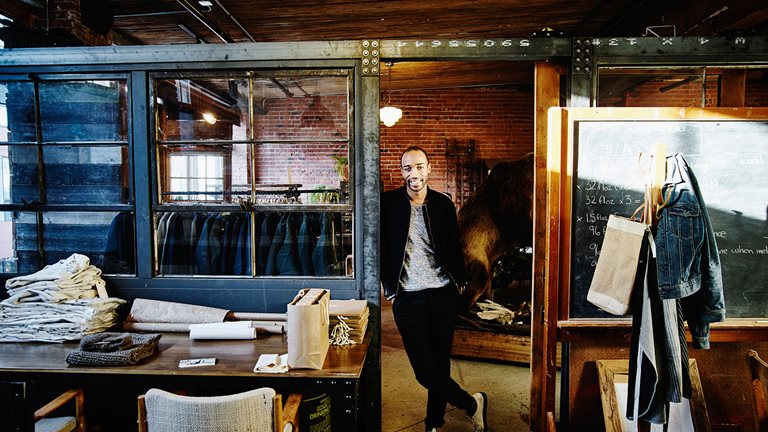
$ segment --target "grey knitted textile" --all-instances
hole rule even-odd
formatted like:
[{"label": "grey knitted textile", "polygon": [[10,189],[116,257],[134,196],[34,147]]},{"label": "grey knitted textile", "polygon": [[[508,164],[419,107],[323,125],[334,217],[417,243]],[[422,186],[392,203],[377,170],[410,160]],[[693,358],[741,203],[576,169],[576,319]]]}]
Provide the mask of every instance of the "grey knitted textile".
[{"label": "grey knitted textile", "polygon": [[145,397],[148,431],[153,432],[273,432],[273,399],[275,395],[274,389],[267,387],[226,396],[199,397],[178,395],[154,388],[149,390]]},{"label": "grey knitted textile", "polygon": [[82,349],[70,352],[66,358],[67,364],[77,366],[126,366],[135,364],[143,359],[152,355],[156,352],[159,339],[161,338],[161,334],[130,334],[132,344],[126,349],[108,352],[102,351],[87,351]]},{"label": "grey knitted textile", "polygon": [[119,332],[103,332],[84,336],[80,342],[80,349],[84,351],[89,351],[110,352],[129,349],[133,344],[133,339],[131,333]]}]

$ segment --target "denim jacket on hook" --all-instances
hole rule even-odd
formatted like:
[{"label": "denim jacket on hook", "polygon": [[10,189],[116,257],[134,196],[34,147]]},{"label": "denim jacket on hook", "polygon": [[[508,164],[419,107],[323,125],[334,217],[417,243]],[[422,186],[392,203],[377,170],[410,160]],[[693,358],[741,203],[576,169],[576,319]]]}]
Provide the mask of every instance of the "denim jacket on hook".
[{"label": "denim jacket on hook", "polygon": [[669,200],[660,211],[659,221],[655,238],[659,291],[662,299],[681,299],[685,317],[691,334],[694,348],[709,348],[709,323],[725,321],[725,309],[720,261],[717,247],[711,222],[695,176],[681,154],[667,157],[667,173],[662,195]]}]

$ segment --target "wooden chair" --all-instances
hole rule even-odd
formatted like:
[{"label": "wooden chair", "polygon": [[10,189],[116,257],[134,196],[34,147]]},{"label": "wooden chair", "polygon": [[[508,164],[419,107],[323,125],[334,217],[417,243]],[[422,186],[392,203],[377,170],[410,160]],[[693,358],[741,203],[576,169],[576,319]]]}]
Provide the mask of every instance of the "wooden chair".
[{"label": "wooden chair", "polygon": [[768,432],[768,364],[760,358],[757,352],[753,350],[748,350],[748,357],[751,374],[754,406],[754,414],[756,425],[756,430],[763,432]]},{"label": "wooden chair", "polygon": [[[35,432],[69,432],[73,431],[82,432],[86,432],[86,424],[84,412],[84,393],[82,389],[72,389],[63,393],[53,400],[34,412]],[[74,401],[75,415],[71,416],[53,417],[52,415],[60,408],[71,401]]]},{"label": "wooden chair", "polygon": [[[138,432],[154,432],[155,427],[161,426],[163,431],[186,432],[238,432],[243,431],[274,432],[298,432],[298,408],[303,397],[299,394],[290,394],[284,407],[281,396],[272,389],[267,387],[230,395],[218,396],[184,396],[153,388],[145,394],[138,397]],[[252,427],[258,425],[257,430]]]}]

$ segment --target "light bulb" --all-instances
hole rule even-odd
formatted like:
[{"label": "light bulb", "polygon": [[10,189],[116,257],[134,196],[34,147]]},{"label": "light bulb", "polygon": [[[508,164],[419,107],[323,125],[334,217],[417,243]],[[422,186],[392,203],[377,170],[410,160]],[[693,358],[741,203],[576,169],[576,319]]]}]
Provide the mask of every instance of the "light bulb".
[{"label": "light bulb", "polygon": [[386,127],[390,127],[394,125],[402,116],[402,110],[398,108],[391,106],[386,106],[380,109],[380,118]]}]

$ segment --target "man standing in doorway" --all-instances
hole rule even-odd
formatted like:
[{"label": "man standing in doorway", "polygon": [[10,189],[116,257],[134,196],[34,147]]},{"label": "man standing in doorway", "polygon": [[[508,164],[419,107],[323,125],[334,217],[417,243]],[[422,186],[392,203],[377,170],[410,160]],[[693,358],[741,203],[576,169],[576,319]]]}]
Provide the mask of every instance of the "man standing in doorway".
[{"label": "man standing in doorway", "polygon": [[406,149],[401,156],[401,172],[405,181],[404,186],[381,195],[381,277],[385,297],[392,302],[393,314],[407,354],[417,380],[428,392],[425,426],[426,431],[435,431],[444,424],[444,417],[448,403],[467,412],[474,424],[475,431],[486,432],[487,395],[481,392],[471,395],[451,378],[451,350],[456,320],[461,307],[460,294],[466,280],[455,206],[449,197],[428,188],[428,179],[431,169],[426,151],[419,147],[413,146]]}]

